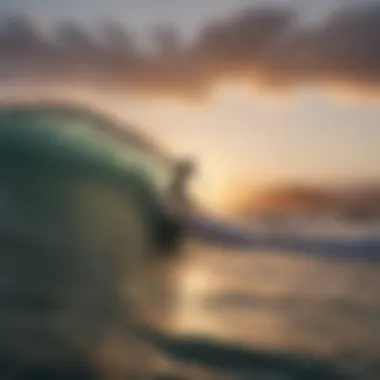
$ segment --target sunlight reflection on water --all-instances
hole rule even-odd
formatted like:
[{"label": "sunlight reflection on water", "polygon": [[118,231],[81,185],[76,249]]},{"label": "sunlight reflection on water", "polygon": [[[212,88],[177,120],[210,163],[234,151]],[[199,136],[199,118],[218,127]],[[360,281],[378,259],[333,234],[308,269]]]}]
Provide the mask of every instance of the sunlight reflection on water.
[{"label": "sunlight reflection on water", "polygon": [[176,273],[169,287],[175,294],[175,304],[164,320],[165,327],[178,334],[203,334],[225,340],[243,342],[254,347],[313,353],[318,354],[339,355],[345,352],[358,352],[372,355],[380,350],[380,298],[378,294],[380,265],[364,263],[336,262],[312,260],[300,257],[272,252],[263,253],[231,252],[191,244],[180,263],[176,263]]}]

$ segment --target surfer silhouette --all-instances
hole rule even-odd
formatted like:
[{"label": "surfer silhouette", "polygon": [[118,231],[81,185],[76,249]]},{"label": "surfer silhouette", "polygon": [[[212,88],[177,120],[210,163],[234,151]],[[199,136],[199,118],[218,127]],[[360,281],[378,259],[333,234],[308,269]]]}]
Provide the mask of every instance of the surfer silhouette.
[{"label": "surfer silhouette", "polygon": [[173,200],[173,207],[176,213],[181,216],[186,216],[192,208],[192,203],[189,196],[188,191],[188,183],[190,179],[193,175],[195,171],[195,163],[191,160],[181,160],[177,165],[175,169],[175,173],[173,181],[171,185],[170,192],[171,196]]}]

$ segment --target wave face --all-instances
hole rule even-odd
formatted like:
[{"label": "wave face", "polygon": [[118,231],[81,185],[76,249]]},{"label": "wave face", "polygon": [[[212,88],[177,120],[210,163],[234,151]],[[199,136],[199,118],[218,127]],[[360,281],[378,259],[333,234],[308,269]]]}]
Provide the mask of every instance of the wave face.
[{"label": "wave face", "polygon": [[127,326],[133,314],[133,300],[122,292],[124,285],[139,273],[138,260],[144,250],[139,220],[131,219],[134,214],[125,201],[125,194],[101,183],[84,179],[70,178],[52,172],[47,175],[19,167],[2,173],[0,184],[0,336],[0,374],[4,363],[14,363],[26,368],[37,364],[54,366],[77,362],[86,362],[111,332],[119,328],[121,321]]}]

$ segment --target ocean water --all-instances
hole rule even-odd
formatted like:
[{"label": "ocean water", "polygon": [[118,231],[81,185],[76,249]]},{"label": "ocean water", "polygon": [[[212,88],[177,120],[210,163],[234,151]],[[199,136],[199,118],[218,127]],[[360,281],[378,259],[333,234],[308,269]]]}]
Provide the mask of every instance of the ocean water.
[{"label": "ocean water", "polygon": [[[189,239],[184,245],[182,255],[174,261],[152,265],[152,284],[144,313],[144,338],[150,345],[146,359],[134,358],[139,350],[132,339],[125,348],[118,332],[110,337],[110,352],[97,332],[119,322],[119,292],[115,293],[119,281],[139,273],[139,255],[125,262],[125,250],[139,252],[138,246],[129,246],[140,231],[124,199],[101,187],[88,188],[65,182],[42,182],[32,174],[18,178],[15,185],[0,186],[0,208],[2,216],[3,246],[1,265],[0,299],[3,303],[0,315],[1,338],[0,350],[4,357],[20,355],[34,362],[42,357],[60,361],[62,354],[50,350],[56,343],[49,340],[51,330],[56,332],[72,346],[99,348],[99,356],[106,361],[110,358],[108,369],[119,363],[136,363],[138,368],[154,373],[154,379],[184,379],[191,380],[226,379],[298,379],[351,379],[380,380],[380,355],[380,237],[376,225],[365,231],[341,226],[306,226],[272,230],[256,226],[243,227],[215,220],[196,220],[193,226],[195,238]],[[57,316],[48,314],[53,300],[63,309]],[[143,356],[149,348],[142,347]]]},{"label": "ocean water", "polygon": [[[188,243],[181,259],[166,268],[169,280],[170,308],[167,303],[163,313],[151,312],[162,317],[157,324],[163,333],[152,338],[163,353],[163,371],[173,372],[180,379],[375,379],[380,379],[380,260],[359,260],[357,254],[337,257],[313,250],[313,254],[299,250],[295,252],[279,248],[263,249],[255,247],[234,248],[201,243],[193,241]],[[339,235],[340,243],[348,246],[352,242],[347,235]]]}]

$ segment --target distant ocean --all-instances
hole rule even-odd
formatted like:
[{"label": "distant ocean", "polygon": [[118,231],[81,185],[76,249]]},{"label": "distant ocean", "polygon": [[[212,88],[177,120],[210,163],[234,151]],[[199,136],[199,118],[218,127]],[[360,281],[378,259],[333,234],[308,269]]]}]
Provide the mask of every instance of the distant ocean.
[{"label": "distant ocean", "polygon": [[199,217],[193,220],[193,228],[196,235],[214,244],[250,249],[277,249],[305,255],[326,256],[326,258],[334,258],[364,260],[380,260],[380,222],[356,223],[337,221],[333,219],[317,220],[309,220],[305,219],[291,220],[273,225],[257,222],[250,223],[238,221],[230,221],[218,219],[209,219]]}]

